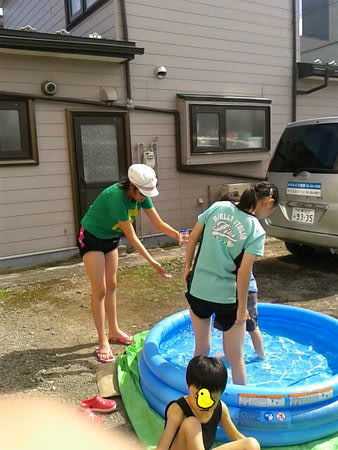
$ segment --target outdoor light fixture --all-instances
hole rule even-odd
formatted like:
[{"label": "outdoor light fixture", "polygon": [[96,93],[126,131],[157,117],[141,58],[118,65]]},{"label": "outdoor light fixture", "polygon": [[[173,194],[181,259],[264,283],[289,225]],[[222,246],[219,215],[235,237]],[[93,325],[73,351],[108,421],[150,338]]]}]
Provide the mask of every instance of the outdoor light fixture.
[{"label": "outdoor light fixture", "polygon": [[161,65],[154,68],[154,73],[157,78],[162,79],[167,75],[167,70],[165,66]]}]

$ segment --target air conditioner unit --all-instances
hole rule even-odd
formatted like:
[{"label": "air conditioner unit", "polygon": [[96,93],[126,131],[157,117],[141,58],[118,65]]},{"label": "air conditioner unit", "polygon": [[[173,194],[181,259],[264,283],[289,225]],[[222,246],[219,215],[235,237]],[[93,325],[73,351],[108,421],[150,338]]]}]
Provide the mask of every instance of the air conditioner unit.
[{"label": "air conditioner unit", "polygon": [[245,190],[251,187],[251,183],[233,183],[231,184],[224,184],[221,186],[220,193],[220,198],[225,195],[229,193],[235,194],[241,196],[244,191]]}]

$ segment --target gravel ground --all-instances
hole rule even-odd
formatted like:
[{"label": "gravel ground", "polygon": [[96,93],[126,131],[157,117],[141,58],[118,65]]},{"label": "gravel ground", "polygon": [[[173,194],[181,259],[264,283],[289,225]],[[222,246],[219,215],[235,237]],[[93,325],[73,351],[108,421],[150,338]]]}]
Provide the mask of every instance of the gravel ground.
[{"label": "gravel ground", "polygon": [[[96,373],[97,362],[93,355],[96,344],[96,334],[90,317],[89,300],[90,289],[82,264],[76,259],[56,266],[42,267],[10,273],[0,274],[0,310],[3,325],[0,329],[0,365],[1,369],[0,388],[0,398],[12,395],[41,395],[56,398],[77,408],[79,401],[97,394]],[[280,241],[268,238],[264,257],[255,263],[255,273],[259,288],[259,300],[300,306],[338,317],[338,269],[337,258],[314,258],[306,261],[300,260],[289,254]],[[118,299],[120,326],[133,334],[150,328],[163,317],[185,308],[183,283],[181,279],[182,254],[179,248],[154,250],[155,259],[164,260],[174,272],[174,281],[160,280],[156,274],[152,274],[149,266],[138,267],[144,260],[135,253],[120,258]],[[133,435],[131,425],[123,407],[121,399],[117,397],[118,409],[108,416],[105,427],[122,429]],[[123,353],[123,347],[116,345],[112,349],[116,355]],[[160,287],[161,295],[155,295]]]}]

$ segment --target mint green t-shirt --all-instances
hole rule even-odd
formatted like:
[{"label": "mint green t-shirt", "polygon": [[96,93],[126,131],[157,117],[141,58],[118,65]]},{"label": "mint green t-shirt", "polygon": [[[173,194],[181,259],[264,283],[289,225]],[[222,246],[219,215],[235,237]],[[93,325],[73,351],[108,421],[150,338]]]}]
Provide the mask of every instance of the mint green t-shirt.
[{"label": "mint green t-shirt", "polygon": [[243,252],[262,257],[264,250],[265,232],[257,218],[240,210],[233,203],[226,201],[221,201],[213,204],[208,209],[198,216],[198,220],[204,227],[204,231],[191,280],[189,292],[196,297],[208,301],[219,303],[236,303],[236,275]]},{"label": "mint green t-shirt", "polygon": [[82,220],[81,225],[89,232],[99,239],[110,239],[120,235],[123,233],[119,226],[118,222],[129,220],[133,222],[137,216],[140,208],[149,209],[153,207],[152,199],[147,198],[141,203],[129,200],[126,195],[126,192],[119,188],[119,182],[102,191],[89,208]]}]

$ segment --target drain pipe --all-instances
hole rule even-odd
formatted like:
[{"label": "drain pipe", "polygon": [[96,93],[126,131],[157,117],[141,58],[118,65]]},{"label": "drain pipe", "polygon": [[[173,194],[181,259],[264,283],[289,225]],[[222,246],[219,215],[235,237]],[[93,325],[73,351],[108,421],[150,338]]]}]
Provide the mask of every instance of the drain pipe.
[{"label": "drain pipe", "polygon": [[[125,74],[126,92],[127,106],[132,107],[133,100],[132,99],[131,79],[130,68],[130,61],[128,60],[124,63],[125,69]],[[127,20],[126,7],[125,0],[120,0],[121,14],[122,24],[123,34],[123,38],[124,42],[129,40],[128,27]]]},{"label": "drain pipe", "polygon": [[302,95],[306,95],[317,91],[325,88],[329,85],[328,84],[330,76],[330,71],[329,69],[325,69],[324,76],[324,82],[320,85],[315,87],[308,90],[297,90],[297,94]]},{"label": "drain pipe", "polygon": [[292,41],[293,60],[292,65],[292,101],[291,120],[296,122],[297,118],[297,86],[298,80],[297,57],[297,37],[298,33],[297,20],[297,6],[295,0],[291,3],[293,4],[292,9],[293,18],[292,25],[292,34],[293,32]]}]

